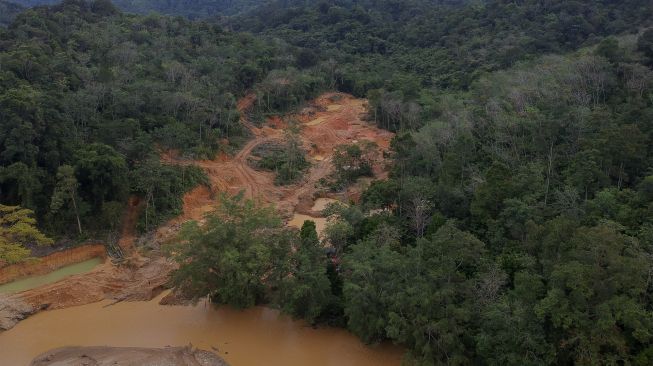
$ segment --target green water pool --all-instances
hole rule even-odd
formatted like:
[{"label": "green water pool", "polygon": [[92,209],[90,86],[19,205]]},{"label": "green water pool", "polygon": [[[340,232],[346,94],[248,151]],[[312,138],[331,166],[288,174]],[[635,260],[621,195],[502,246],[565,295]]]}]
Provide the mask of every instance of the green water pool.
[{"label": "green water pool", "polygon": [[89,260],[66,266],[44,275],[30,277],[17,280],[0,286],[0,293],[14,293],[27,290],[58,281],[68,276],[78,274],[86,273],[90,271],[99,264],[103,262],[103,258],[94,258]]}]

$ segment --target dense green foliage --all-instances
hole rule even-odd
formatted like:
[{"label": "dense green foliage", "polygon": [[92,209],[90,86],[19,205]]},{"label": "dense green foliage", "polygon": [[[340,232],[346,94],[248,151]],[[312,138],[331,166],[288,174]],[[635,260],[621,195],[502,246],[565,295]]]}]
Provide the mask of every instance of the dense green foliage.
[{"label": "dense green foliage", "polygon": [[[248,35],[226,33],[218,27],[210,24],[156,16],[145,17],[122,15],[106,0],[93,1],[68,1],[50,8],[38,7],[21,14],[8,30],[0,32],[0,202],[34,209],[42,227],[58,234],[92,231],[117,226],[128,195],[135,193],[146,199],[150,217],[147,227],[176,212],[180,207],[179,196],[189,189],[188,182],[197,183],[202,179],[190,179],[182,170],[150,163],[158,149],[175,149],[190,157],[210,157],[221,147],[217,141],[222,138],[243,139],[246,131],[238,122],[236,98],[273,68],[290,66],[294,60],[280,57],[280,45],[268,44]],[[63,165],[74,167],[72,188],[57,188],[57,173]]]},{"label": "dense green foliage", "polygon": [[379,220],[402,234],[399,248],[393,239],[380,246],[374,233],[359,231],[349,236],[343,274],[345,311],[350,329],[369,341],[391,338],[411,347],[413,359],[421,363],[490,364],[594,364],[617,363],[650,364],[653,329],[651,273],[653,213],[653,197],[650,192],[653,175],[653,71],[644,65],[645,55],[634,51],[643,47],[641,37],[603,40],[594,50],[586,50],[567,56],[549,56],[483,77],[464,93],[438,93],[432,101],[438,112],[418,131],[400,133],[393,142],[394,169],[389,181],[376,183],[363,195],[363,208],[389,208],[393,213],[391,221],[385,214],[366,217],[362,223],[342,220],[358,227],[379,227]]},{"label": "dense green foliage", "polygon": [[[186,17],[190,19],[206,18],[211,16],[222,15],[233,15],[248,10],[265,1],[265,0],[179,0],[172,1],[167,0],[114,0],[113,3],[124,12],[143,14],[157,13],[165,15],[177,15]],[[13,0],[14,3],[29,7],[44,5],[52,5],[61,2],[61,0]]]},{"label": "dense green foliage", "polygon": [[154,12],[167,15],[179,15],[192,19],[205,18],[217,15],[231,15],[246,11],[256,6],[265,0],[183,0],[179,1],[159,0],[114,0],[115,5],[126,12],[145,14]]},{"label": "dense green foliage", "polygon": [[[358,206],[330,205],[324,213],[332,216],[325,230],[325,243],[334,248],[334,266],[323,263],[318,254],[303,254],[301,279],[313,284],[312,288],[292,282],[258,284],[257,301],[272,301],[291,313],[313,320],[344,321],[349,329],[369,343],[389,339],[409,347],[409,359],[416,364],[552,365],[557,364],[650,364],[653,347],[653,290],[651,276],[653,265],[653,72],[648,66],[648,32],[637,36],[605,39],[596,46],[563,56],[547,56],[481,77],[468,91],[434,93],[429,102],[430,117],[419,130],[400,132],[392,142],[393,169],[389,180],[372,183]],[[293,273],[285,259],[255,276],[270,280],[281,273]],[[344,147],[335,161],[345,175],[354,164],[347,160],[360,155]],[[325,267],[332,291],[325,293],[325,282],[316,263]],[[258,265],[272,265],[267,254],[254,261]],[[225,242],[207,238],[201,246]],[[289,242],[302,242],[294,236]]]},{"label": "dense green foliage", "polygon": [[283,185],[296,182],[310,165],[306,158],[306,153],[303,149],[301,142],[297,133],[292,127],[287,132],[283,143],[268,143],[257,146],[252,152],[252,163],[256,168],[268,170],[275,172],[275,184]]},{"label": "dense green foliage", "polygon": [[138,225],[139,230],[147,232],[164,222],[182,213],[183,203],[181,199],[182,195],[198,185],[209,185],[208,178],[202,169],[195,166],[176,167],[162,164],[156,159],[152,158],[138,163],[130,175],[131,179],[130,186],[132,192],[141,197],[144,202],[143,210]]},{"label": "dense green foliage", "polygon": [[54,242],[42,233],[36,228],[36,221],[31,210],[26,209],[16,206],[6,206],[0,204],[0,267],[6,264],[11,264],[16,263],[30,256],[29,246],[40,245],[50,245]]},{"label": "dense green foliage", "polygon": [[559,0],[529,1],[494,0],[481,1],[381,0],[296,1],[280,0],[267,3],[226,21],[233,29],[250,31],[266,37],[278,38],[301,48],[297,60],[302,67],[314,67],[316,73],[323,76],[327,87],[370,99],[374,119],[382,127],[393,130],[416,127],[434,111],[427,110],[434,89],[468,89],[476,79],[488,72],[512,66],[518,61],[530,59],[543,54],[571,51],[600,41],[602,36],[638,31],[642,26],[651,25],[653,5],[647,0],[609,1],[563,1]]},{"label": "dense green foliage", "polygon": [[[195,298],[209,296],[216,302],[245,307],[268,302],[297,317],[345,325],[367,343],[389,340],[405,345],[414,364],[544,365],[653,364],[653,30],[649,29],[653,6],[649,1],[450,1],[339,0],[335,1],[274,1],[225,22],[235,29],[254,31],[257,35],[227,32],[216,24],[166,17],[121,15],[108,1],[68,1],[60,6],[25,11],[7,30],[0,30],[0,202],[33,209],[48,229],[82,233],[115,224],[130,193],[142,197],[145,207],[141,223],[146,230],[180,209],[179,195],[206,180],[198,169],[161,165],[155,152],[172,149],[193,157],[206,157],[227,146],[221,141],[247,138],[237,118],[236,98],[250,91],[257,95],[249,115],[255,123],[276,112],[292,110],[327,88],[369,97],[369,119],[396,133],[388,157],[392,163],[389,179],[372,183],[358,205],[332,205],[324,211],[330,218],[321,244],[311,222],[298,231],[286,228],[273,210],[239,198],[227,198],[202,226],[191,222],[182,230],[181,245],[172,252],[182,266],[173,278],[181,291]],[[372,171],[372,161],[365,149],[343,145],[336,150],[332,187],[339,190]],[[299,145],[290,139],[284,148],[258,151],[258,166],[277,171],[279,184],[296,179],[305,162]],[[327,257],[322,245],[332,247]]]},{"label": "dense green foliage", "polygon": [[18,14],[24,10],[24,7],[14,3],[2,0],[0,0],[0,27],[5,27],[9,25]]},{"label": "dense green foliage", "polygon": [[312,321],[321,314],[323,308],[330,300],[330,283],[326,273],[326,258],[319,244],[314,224],[306,223],[300,232],[284,227],[282,222],[271,207],[259,207],[250,200],[244,200],[241,196],[232,197],[223,196],[219,208],[207,217],[204,225],[200,226],[195,222],[186,223],[180,235],[181,243],[173,248],[176,260],[182,265],[173,277],[173,281],[186,295],[196,299],[208,295],[214,302],[239,307],[249,307],[262,303],[274,303],[289,313]]},{"label": "dense green foliage", "polygon": [[417,92],[414,86],[465,87],[484,72],[508,66],[519,60],[539,54],[572,50],[601,36],[634,30],[653,15],[650,2],[643,0],[613,1],[523,1],[493,0],[474,2],[453,2],[420,0],[398,1],[390,0],[286,1],[282,0],[263,5],[233,20],[233,27],[279,37],[293,44],[307,48],[306,63],[332,58],[343,64],[337,76],[341,90],[363,95],[370,89],[383,87],[394,90],[401,90],[406,95]]},{"label": "dense green foliage", "polygon": [[60,0],[13,0],[12,3],[20,5],[27,8],[31,7],[48,5],[52,5],[61,2]]}]

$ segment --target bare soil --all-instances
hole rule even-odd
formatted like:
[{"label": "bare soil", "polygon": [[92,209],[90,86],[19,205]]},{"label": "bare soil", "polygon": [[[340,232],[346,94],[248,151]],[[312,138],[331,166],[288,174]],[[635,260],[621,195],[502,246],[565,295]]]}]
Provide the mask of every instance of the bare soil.
[{"label": "bare soil", "polygon": [[[246,197],[265,204],[274,204],[284,217],[289,218],[295,213],[317,216],[317,212],[312,212],[313,201],[320,196],[335,196],[320,190],[319,181],[333,172],[332,160],[334,148],[339,145],[358,142],[366,140],[375,142],[379,147],[379,160],[374,165],[375,178],[384,178],[386,174],[381,152],[388,149],[393,133],[382,130],[363,120],[366,113],[366,101],[341,93],[327,93],[314,100],[298,114],[289,116],[283,119],[278,117],[271,118],[261,127],[256,127],[245,118],[240,120],[251,132],[254,137],[232,158],[219,157],[213,160],[183,160],[173,152],[162,153],[162,160],[169,164],[192,164],[203,168],[211,180],[211,189],[198,188],[188,194],[184,200],[184,214],[159,230],[159,236],[164,238],[175,231],[177,225],[188,220],[201,220],[206,213],[215,209],[219,192],[226,192],[236,194],[243,190]],[[286,186],[275,186],[273,172],[257,171],[248,164],[248,159],[255,148],[263,144],[281,140],[289,120],[299,121],[301,129],[300,136],[312,166],[298,183]],[[339,198],[346,200],[355,199],[364,186],[356,186],[356,190],[343,192]],[[239,105],[243,116],[254,100],[254,96],[250,95],[242,99]]]}]

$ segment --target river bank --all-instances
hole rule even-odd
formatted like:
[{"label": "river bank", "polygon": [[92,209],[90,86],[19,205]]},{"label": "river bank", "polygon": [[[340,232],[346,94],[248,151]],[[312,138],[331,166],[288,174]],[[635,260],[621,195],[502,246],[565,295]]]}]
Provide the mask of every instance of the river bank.
[{"label": "river bank", "polygon": [[149,301],[115,303],[107,301],[63,309],[40,312],[21,322],[12,329],[0,334],[0,365],[27,365],[34,358],[46,351],[67,346],[95,346],[160,348],[192,344],[196,348],[213,351],[231,365],[244,366],[264,365],[273,366],[335,365],[348,366],[399,366],[404,350],[389,344],[371,347],[364,345],[359,339],[344,329],[325,327],[314,328],[302,321],[296,321],[270,308],[258,307],[245,310],[238,310],[227,307],[215,307],[205,302],[187,306],[164,306],[159,304],[165,293]]}]

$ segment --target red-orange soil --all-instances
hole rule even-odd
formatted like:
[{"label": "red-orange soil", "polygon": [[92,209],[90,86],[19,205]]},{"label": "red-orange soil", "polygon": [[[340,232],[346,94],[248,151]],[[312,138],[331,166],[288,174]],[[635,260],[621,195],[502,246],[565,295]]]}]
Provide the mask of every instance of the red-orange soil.
[{"label": "red-orange soil", "polygon": [[[178,158],[172,153],[162,154],[162,160],[169,164],[192,164],[203,168],[210,179],[211,189],[197,188],[184,197],[184,211],[182,215],[160,229],[159,235],[165,237],[176,231],[176,227],[181,223],[190,220],[201,220],[204,215],[214,209],[219,191],[234,194],[244,191],[245,196],[261,203],[275,205],[283,216],[290,217],[293,213],[314,214],[310,209],[316,196],[326,194],[319,191],[318,182],[333,172],[332,160],[334,149],[338,145],[360,142],[365,140],[374,142],[379,146],[378,161],[373,165],[376,178],[386,177],[381,152],[388,149],[393,133],[382,130],[363,120],[366,112],[366,101],[342,93],[327,93],[314,100],[298,114],[289,116],[284,119],[277,117],[270,118],[262,127],[256,127],[243,117],[242,122],[251,132],[254,137],[233,157],[225,159],[223,155],[213,160],[188,161]],[[278,186],[274,184],[274,173],[254,170],[248,163],[248,159],[255,148],[262,144],[283,139],[288,120],[298,120],[300,125],[300,136],[312,164],[300,182],[287,186]],[[244,117],[245,108],[251,107],[254,97],[250,95],[242,100],[238,105]],[[358,194],[347,190],[345,199],[357,198]]]}]

